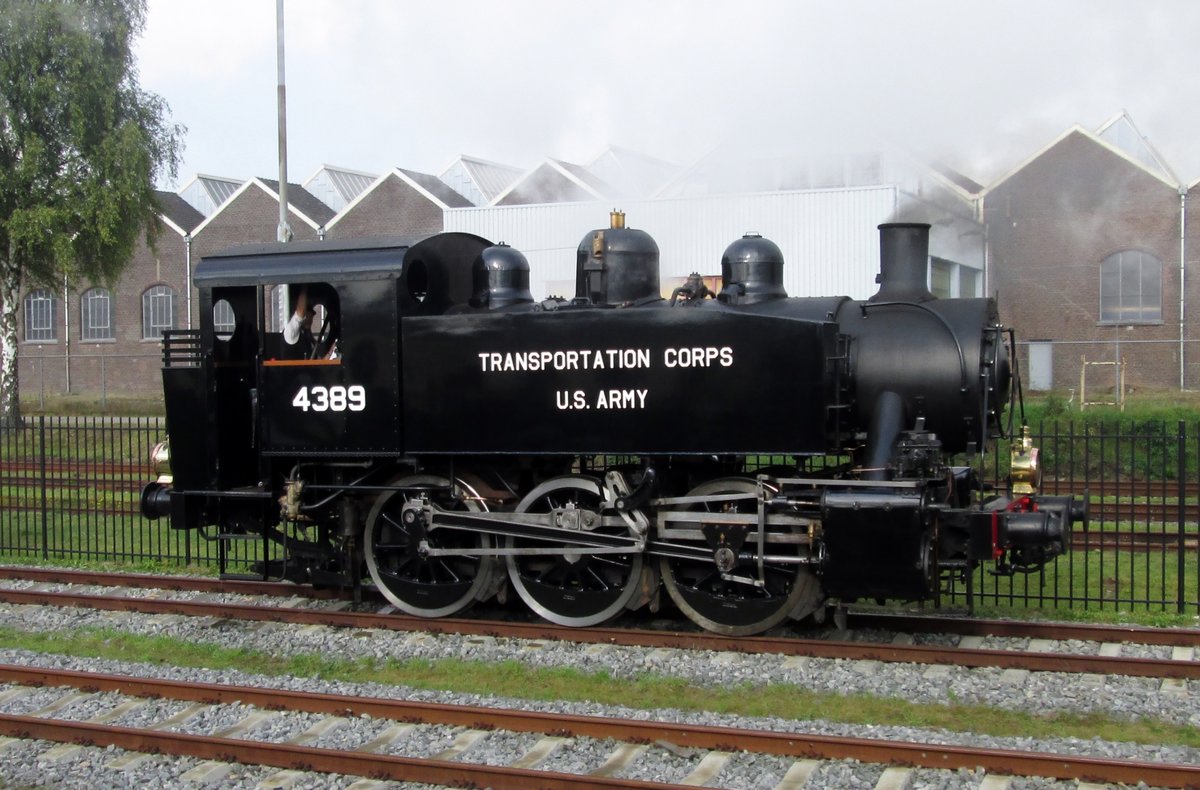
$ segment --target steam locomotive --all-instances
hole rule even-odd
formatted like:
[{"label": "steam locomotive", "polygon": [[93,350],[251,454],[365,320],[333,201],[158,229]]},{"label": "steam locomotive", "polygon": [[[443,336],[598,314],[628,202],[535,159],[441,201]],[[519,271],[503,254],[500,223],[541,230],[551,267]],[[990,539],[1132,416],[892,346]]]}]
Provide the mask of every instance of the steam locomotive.
[{"label": "steam locomotive", "polygon": [[[749,635],[859,598],[929,600],[953,579],[971,586],[976,568],[989,561],[997,573],[1033,572],[1065,551],[1073,523],[1085,517],[1079,501],[1039,493],[1040,467],[1027,433],[1014,441],[1007,491],[985,484],[969,461],[1006,434],[1004,413],[1016,392],[1011,332],[999,325],[993,299],[937,299],[926,288],[929,225],[882,224],[880,290],[869,299],[787,297],[779,247],[750,234],[725,250],[717,295],[696,274],[664,299],[655,240],[613,212],[610,227],[587,233],[577,251],[575,297],[535,301],[529,291],[529,263],[518,250],[465,233],[443,233],[426,238],[249,246],[205,258],[194,271],[201,305],[200,329],[166,333],[163,374],[169,442],[154,451],[161,476],[142,492],[142,513],[182,529],[214,529],[221,542],[252,535],[277,548],[255,571],[306,583],[358,587],[363,575],[399,610],[423,617],[448,616],[482,600],[517,595],[541,617],[568,626],[592,626],[635,607],[660,605],[662,591],[695,624],[726,635]],[[322,309],[311,350],[298,356],[277,331],[301,289]]]}]

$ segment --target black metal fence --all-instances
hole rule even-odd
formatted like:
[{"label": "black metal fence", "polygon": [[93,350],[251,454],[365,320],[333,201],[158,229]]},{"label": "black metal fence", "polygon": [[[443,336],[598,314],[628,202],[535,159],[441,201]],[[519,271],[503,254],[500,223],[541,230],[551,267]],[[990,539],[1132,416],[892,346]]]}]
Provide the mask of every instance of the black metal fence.
[{"label": "black metal fence", "polygon": [[[1151,420],[1120,420],[1101,423],[1049,422],[1032,426],[1033,444],[1039,447],[1044,475],[1042,491],[1048,494],[1070,494],[1088,501],[1089,521],[1074,528],[1070,553],[1039,573],[1013,577],[996,577],[986,567],[976,579],[977,592],[985,603],[1091,609],[1159,611],[1183,613],[1200,613],[1200,573],[1197,566],[1200,512],[1200,424]],[[965,590],[959,584],[951,592],[952,599],[960,600]],[[999,485],[1003,464],[989,471]]]},{"label": "black metal fence", "polygon": [[[974,576],[976,601],[983,604],[1200,613],[1200,526],[1200,424],[1122,420],[1098,426],[1068,422],[1033,425],[1033,442],[1040,448],[1046,493],[1088,496],[1091,520],[1074,531],[1072,551],[1038,574],[997,577],[986,566]],[[31,417],[22,428],[0,428],[0,559],[111,562],[135,567],[168,564],[219,567],[219,545],[196,532],[171,530],[166,520],[150,522],[138,515],[140,488],[154,477],[148,461],[150,448],[166,434],[162,419],[150,418]],[[985,476],[998,482],[1004,474],[1004,456],[986,460]],[[966,585],[955,581],[942,599],[958,606],[965,602]],[[255,560],[258,549],[253,541],[237,551],[245,560]]]},{"label": "black metal fence", "polygon": [[166,433],[162,418],[80,417],[35,417],[27,418],[21,428],[0,427],[0,558],[71,561],[104,561],[137,566],[162,563],[201,564],[216,562],[216,547],[193,533],[171,530],[165,521],[151,522],[139,516],[140,489],[154,477],[149,464],[149,451]]}]

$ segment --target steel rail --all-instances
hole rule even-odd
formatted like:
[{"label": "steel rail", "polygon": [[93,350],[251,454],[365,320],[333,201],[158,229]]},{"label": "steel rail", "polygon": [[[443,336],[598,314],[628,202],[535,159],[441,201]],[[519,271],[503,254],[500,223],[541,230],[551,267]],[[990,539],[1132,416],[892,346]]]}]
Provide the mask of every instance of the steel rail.
[{"label": "steel rail", "polygon": [[[1142,552],[1157,551],[1171,553],[1178,551],[1181,543],[1179,534],[1165,531],[1143,532],[1128,530],[1100,531],[1084,533],[1073,530],[1071,537],[1071,551],[1099,550],[1109,550],[1133,552]],[[1185,551],[1195,551],[1200,544],[1200,535],[1193,531],[1184,533],[1182,543]]]},{"label": "steel rail", "polygon": [[30,581],[48,583],[163,590],[273,596],[296,596],[319,599],[350,599],[353,595],[347,590],[303,586],[283,581],[253,581],[238,579],[221,579],[210,577],[177,576],[137,573],[120,573],[40,567],[0,566],[0,579]]},{"label": "steel rail", "polygon": [[990,649],[887,644],[766,637],[723,637],[711,634],[641,631],[613,628],[573,628],[541,623],[517,623],[443,619],[432,620],[398,615],[260,606],[244,604],[134,598],[25,590],[0,590],[0,602],[18,605],[38,605],[223,618],[237,620],[364,629],[431,632],[629,646],[741,652],[895,663],[938,664],[976,668],[991,667],[1074,673],[1112,674],[1136,677],[1200,679],[1200,662],[1071,654],[1025,652]]},{"label": "steel rail", "polygon": [[[995,773],[1117,783],[1144,783],[1166,787],[1200,786],[1200,767],[1045,753],[850,737],[804,734],[494,708],[357,697],[269,688],[190,683],[137,677],[0,664],[0,677],[4,682],[42,686],[67,686],[86,690],[214,704],[238,702],[259,707],[344,716],[365,716],[402,721],[581,737],[610,738],[633,743],[663,742],[690,748],[748,752],[814,759],[845,759],[943,769],[981,769]],[[167,751],[172,732],[123,730],[142,745],[113,744],[140,751]],[[19,737],[51,737],[22,732],[27,717],[0,716],[0,732]],[[527,783],[552,774],[505,768],[497,775],[503,779],[516,774]],[[324,770],[357,775],[382,775],[368,768],[342,765]],[[100,734],[105,728],[83,725],[63,740],[78,742],[81,733]],[[297,763],[268,762],[256,755],[257,763],[297,768]],[[244,742],[232,739],[212,739],[225,748]],[[293,754],[323,753],[330,750],[307,749]],[[216,759],[229,759],[225,753],[202,755]],[[584,778],[602,787],[599,776]],[[447,764],[462,769],[474,767],[455,762]],[[616,787],[661,786],[639,783]],[[445,779],[417,779],[445,783]],[[544,786],[535,784],[493,786]]]},{"label": "steel rail", "polygon": [[1200,629],[1118,625],[964,618],[952,616],[916,615],[856,611],[852,609],[848,614],[848,623],[856,628],[866,628],[902,632],[939,633],[962,635],[1125,643],[1179,647],[1200,647]]},{"label": "steel rail", "polygon": [[415,758],[220,737],[195,735],[167,731],[138,729],[80,722],[0,714],[0,734],[10,737],[105,747],[111,746],[142,753],[169,755],[314,772],[342,774],[456,787],[490,787],[499,790],[594,788],[683,790],[684,785],[670,784],[504,767],[427,758]]},{"label": "steel rail", "polygon": [[[1145,626],[968,618],[955,615],[914,615],[851,610],[848,615],[850,624],[856,627],[898,632],[909,632],[1107,642],[1200,648],[1200,629]],[[133,573],[120,573],[40,567],[0,566],[0,579],[68,584],[269,596],[348,600],[353,597],[349,590],[304,586],[284,581],[255,581]],[[434,621],[414,619],[424,627],[473,622],[465,619],[447,618]],[[578,630],[537,623],[531,628],[550,629],[555,633],[579,634]],[[369,597],[377,597],[371,587],[362,591]],[[738,642],[754,643],[754,638],[738,638]],[[405,615],[395,614],[386,617],[405,620]]]}]

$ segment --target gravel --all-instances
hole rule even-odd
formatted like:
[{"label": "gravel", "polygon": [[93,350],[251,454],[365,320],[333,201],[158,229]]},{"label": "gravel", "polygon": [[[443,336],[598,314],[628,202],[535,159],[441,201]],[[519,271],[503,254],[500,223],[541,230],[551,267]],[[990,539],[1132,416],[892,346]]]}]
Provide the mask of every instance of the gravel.
[{"label": "gravel", "polygon": [[[511,661],[539,667],[569,666],[627,679],[649,672],[719,689],[738,685],[791,684],[822,692],[870,694],[932,704],[967,702],[1030,712],[1101,712],[1134,720],[1149,717],[1200,727],[1200,684],[1188,682],[1185,694],[1163,692],[1159,680],[1136,678],[1089,679],[1070,673],[1022,673],[1016,678],[997,668],[972,669],[694,651],[551,643],[485,637],[350,630],[158,615],[0,605],[0,626],[47,633],[89,626],[294,655]],[[1069,739],[996,738],[917,728],[848,725],[824,721],[795,721],[664,710],[632,710],[598,704],[487,699],[467,694],[422,691],[400,687],[257,676],[249,672],[196,670],[0,650],[0,662],[169,678],[194,682],[229,683],[464,704],[496,704],[519,708],[775,730],[981,746],[1146,760],[1200,763],[1200,749]],[[50,764],[38,759],[50,746],[27,742],[8,745],[0,760],[0,784],[36,787],[130,787],[151,783],[164,788],[189,786],[182,776],[198,762],[153,756],[122,772],[104,768],[116,755],[82,756],[103,750],[81,749],[72,757]],[[795,761],[762,755],[733,755],[714,782],[714,786],[741,788],[774,787]],[[695,768],[701,756],[652,745],[619,776],[679,782]],[[603,765],[618,743],[577,738],[561,745],[538,768],[550,770],[592,771]],[[457,759],[496,765],[509,764],[540,740],[540,735],[493,732],[476,743]],[[851,761],[827,761],[817,766],[806,787],[874,787],[884,769]],[[463,729],[453,727],[416,727],[386,748],[388,753],[427,756],[449,749]],[[311,744],[353,749],[374,739],[396,724],[360,718],[343,721]],[[323,718],[308,714],[276,714],[252,728],[252,736],[280,742],[301,735]],[[977,788],[984,779],[981,773],[921,769],[909,776],[908,788]],[[175,728],[183,732],[208,732],[233,725],[255,711],[236,704],[206,711]],[[188,703],[150,701],[114,722],[127,726],[143,726],[186,710]],[[52,714],[82,720],[111,710],[127,698],[99,693]],[[5,713],[30,713],[64,696],[62,690],[33,689],[0,706]],[[220,786],[256,787],[276,770],[236,767],[220,779]],[[355,780],[345,777],[312,777],[295,786],[347,787]],[[1170,657],[1170,648],[1126,645],[1126,656]],[[1075,787],[1074,783],[1016,778],[1010,788]],[[1098,653],[1098,644],[1053,642],[1049,650]],[[982,646],[999,649],[1024,647],[1028,640],[988,638]],[[921,634],[914,639],[921,644],[954,642],[956,637]],[[197,597],[197,593],[170,593],[170,597]],[[243,603],[241,596],[211,596]]]}]

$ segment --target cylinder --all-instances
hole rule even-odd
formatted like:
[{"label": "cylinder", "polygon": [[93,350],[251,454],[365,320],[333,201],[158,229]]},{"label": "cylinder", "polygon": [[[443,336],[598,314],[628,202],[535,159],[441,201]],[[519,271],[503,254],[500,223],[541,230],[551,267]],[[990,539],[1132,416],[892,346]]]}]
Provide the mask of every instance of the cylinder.
[{"label": "cylinder", "polygon": [[644,231],[625,227],[625,215],[620,212],[612,212],[608,229],[593,231],[583,238],[577,250],[577,276],[576,297],[594,304],[625,306],[661,298],[659,271],[659,250],[653,238]]},{"label": "cylinder", "polygon": [[722,290],[718,300],[730,304],[751,304],[788,297],[783,282],[783,254],[776,244],[756,233],[747,233],[740,239],[729,245],[722,256]]},{"label": "cylinder", "polygon": [[534,300],[529,289],[530,267],[527,258],[520,252],[502,242],[482,250],[473,267],[473,280],[474,302],[479,306],[486,306],[492,309],[505,307],[515,304],[530,303]]}]

